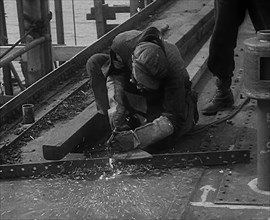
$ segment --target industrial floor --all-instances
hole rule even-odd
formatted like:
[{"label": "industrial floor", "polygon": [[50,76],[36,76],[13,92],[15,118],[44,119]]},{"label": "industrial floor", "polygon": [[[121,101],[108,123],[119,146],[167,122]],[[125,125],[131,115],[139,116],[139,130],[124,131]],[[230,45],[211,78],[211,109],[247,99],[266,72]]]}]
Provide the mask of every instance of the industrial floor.
[{"label": "industrial floor", "polygon": [[[126,170],[115,170],[109,173],[98,173],[89,175],[82,170],[78,170],[71,175],[57,175],[38,178],[32,178],[13,180],[0,180],[1,201],[0,206],[1,219],[116,219],[136,219],[140,220],[161,219],[206,220],[270,220],[270,193],[256,189],[256,144],[256,101],[250,100],[236,116],[222,123],[211,127],[200,133],[184,137],[175,146],[171,146],[162,152],[183,152],[227,150],[248,149],[251,153],[251,163],[209,167],[192,167],[169,169],[135,169],[131,166]],[[233,86],[236,99],[235,105],[239,106],[245,99],[245,94],[242,94],[243,54],[243,40],[256,34],[248,20],[239,32],[239,44],[235,51],[236,66]],[[201,110],[214,93],[214,85],[215,79],[206,71],[195,88],[199,95],[199,110]],[[215,116],[206,116],[200,115],[198,126],[202,126],[212,121],[227,115],[229,111],[219,113]],[[77,157],[84,157],[82,154]]]}]

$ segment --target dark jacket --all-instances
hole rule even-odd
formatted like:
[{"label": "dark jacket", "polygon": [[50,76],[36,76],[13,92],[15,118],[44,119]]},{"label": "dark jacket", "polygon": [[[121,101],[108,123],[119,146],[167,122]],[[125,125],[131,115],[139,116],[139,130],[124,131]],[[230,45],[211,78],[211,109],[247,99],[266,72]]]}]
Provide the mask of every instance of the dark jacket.
[{"label": "dark jacket", "polygon": [[[180,129],[185,122],[187,117],[186,98],[190,94],[191,90],[191,81],[190,83],[188,72],[186,71],[186,67],[181,55],[176,45],[170,43],[166,41],[163,41],[164,50],[168,60],[168,70],[166,76],[162,80],[162,84],[160,90],[164,95],[161,96],[163,100],[157,100],[158,104],[162,106],[162,115],[167,117],[170,120],[174,127],[175,131]],[[116,36],[111,46],[110,58],[111,58],[109,70],[107,75],[120,74],[128,74],[131,78],[132,62],[132,54],[138,42],[142,33],[141,31],[131,30],[122,33]]]}]

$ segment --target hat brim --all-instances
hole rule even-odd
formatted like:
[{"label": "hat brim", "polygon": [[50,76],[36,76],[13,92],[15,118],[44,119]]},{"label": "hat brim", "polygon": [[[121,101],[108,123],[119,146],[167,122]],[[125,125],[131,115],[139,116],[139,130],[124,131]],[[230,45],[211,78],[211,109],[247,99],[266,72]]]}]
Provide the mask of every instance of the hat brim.
[{"label": "hat brim", "polygon": [[159,88],[160,84],[159,80],[149,76],[149,72],[148,74],[138,63],[133,63],[133,74],[136,81],[141,84],[147,88],[154,90],[157,90]]}]

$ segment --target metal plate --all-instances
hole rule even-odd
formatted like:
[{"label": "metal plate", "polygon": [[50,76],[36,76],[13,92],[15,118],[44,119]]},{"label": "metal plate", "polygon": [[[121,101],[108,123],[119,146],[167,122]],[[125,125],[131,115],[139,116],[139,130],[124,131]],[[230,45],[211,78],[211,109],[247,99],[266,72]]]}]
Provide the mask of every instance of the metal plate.
[{"label": "metal plate", "polygon": [[245,172],[240,168],[232,171],[226,171],[222,180],[215,202],[217,204],[222,204],[249,205],[253,205],[270,206],[270,198],[269,194],[261,194],[252,190],[248,184],[256,178],[256,168],[245,170]]},{"label": "metal plate", "polygon": [[257,164],[256,157],[257,150],[256,143],[257,139],[256,118],[255,110],[256,104],[256,100],[252,100],[247,107],[237,116],[238,120],[243,119],[242,122],[244,126],[236,142],[236,149],[249,149],[252,160],[250,164],[243,166],[237,166],[232,170],[228,170],[225,172],[222,180],[220,186],[215,202],[215,203],[219,204],[252,205],[270,206],[270,198],[269,194],[267,195],[261,194],[252,190],[248,184],[257,177],[256,162]]}]

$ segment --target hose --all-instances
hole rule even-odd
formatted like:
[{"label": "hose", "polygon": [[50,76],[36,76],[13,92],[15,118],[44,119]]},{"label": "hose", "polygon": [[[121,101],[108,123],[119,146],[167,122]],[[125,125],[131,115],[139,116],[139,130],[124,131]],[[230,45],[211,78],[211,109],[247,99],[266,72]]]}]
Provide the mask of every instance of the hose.
[{"label": "hose", "polygon": [[230,119],[234,117],[245,105],[249,103],[250,99],[251,98],[246,98],[241,105],[234,109],[231,113],[224,117],[220,119],[214,121],[201,127],[196,129],[196,127],[192,130],[186,134],[185,135],[185,136],[189,136],[200,133],[204,131],[210,127],[214,125],[217,125]]}]

